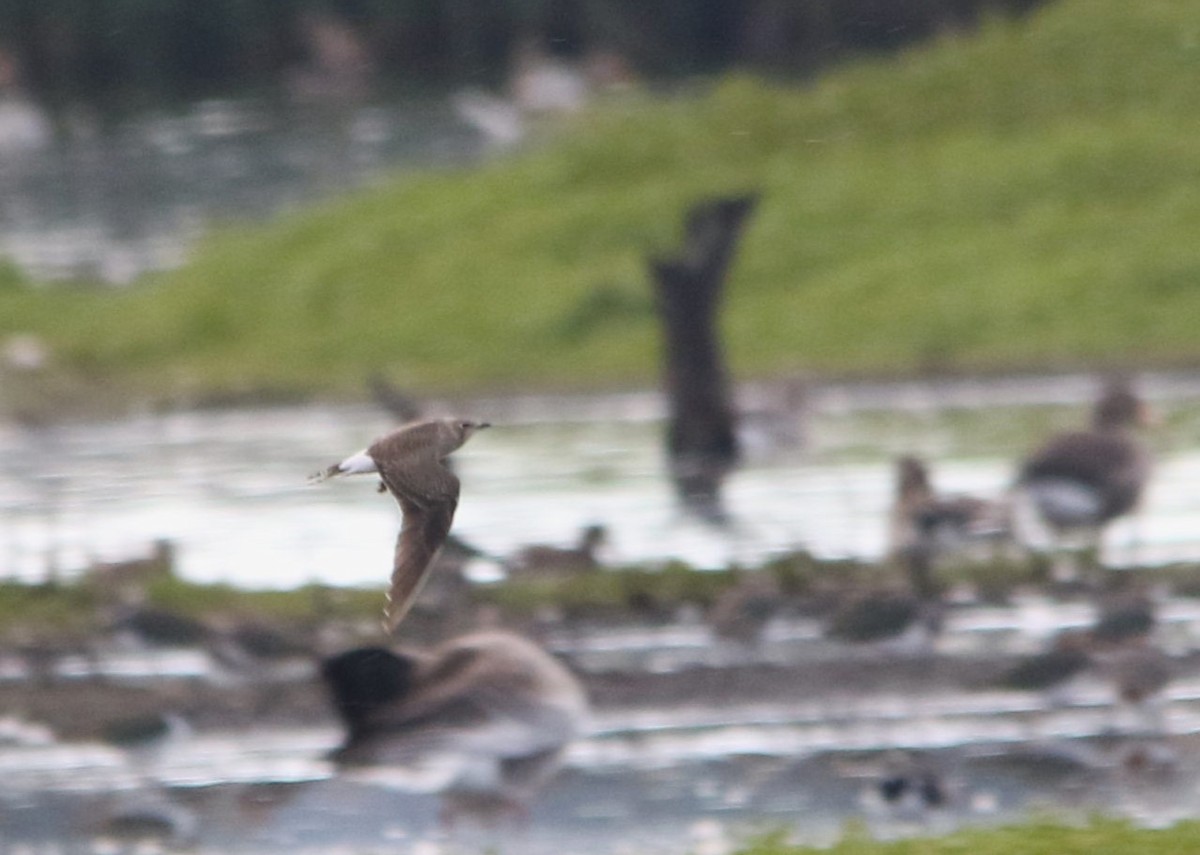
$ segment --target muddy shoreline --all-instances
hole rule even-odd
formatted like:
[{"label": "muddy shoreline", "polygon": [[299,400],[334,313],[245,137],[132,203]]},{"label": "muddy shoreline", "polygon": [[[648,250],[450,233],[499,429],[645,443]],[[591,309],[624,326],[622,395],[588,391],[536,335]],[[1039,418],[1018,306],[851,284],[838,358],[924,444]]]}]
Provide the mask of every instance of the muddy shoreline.
[{"label": "muddy shoreline", "polygon": [[[596,714],[635,710],[733,707],[750,703],[800,705],[818,701],[835,710],[841,702],[860,702],[871,697],[928,696],[945,693],[994,690],[993,681],[1021,657],[1011,655],[946,656],[942,655],[871,655],[869,650],[841,659],[785,665],[746,661],[731,667],[693,666],[669,674],[630,670],[583,671],[576,668]],[[167,678],[134,681],[110,678],[86,677],[0,682],[0,710],[11,717],[48,726],[59,739],[70,741],[93,739],[106,724],[150,714],[169,713],[183,715],[196,730],[231,730],[273,726],[288,727],[337,726],[336,719],[325,690],[315,673],[310,677],[276,681],[239,680],[236,684],[203,678]],[[1176,659],[1178,674],[1200,674],[1200,652]]]}]

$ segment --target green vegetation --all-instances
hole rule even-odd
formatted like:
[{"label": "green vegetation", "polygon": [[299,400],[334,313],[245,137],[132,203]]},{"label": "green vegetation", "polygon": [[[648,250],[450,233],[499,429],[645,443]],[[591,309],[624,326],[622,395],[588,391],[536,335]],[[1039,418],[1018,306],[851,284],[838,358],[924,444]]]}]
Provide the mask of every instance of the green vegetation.
[{"label": "green vegetation", "polygon": [[1141,855],[1170,855],[1195,851],[1200,844],[1200,823],[1186,822],[1167,829],[1137,829],[1127,823],[1108,820],[1096,820],[1087,825],[1076,827],[1050,823],[1034,823],[1006,828],[962,831],[939,838],[922,838],[884,843],[873,841],[863,835],[852,835],[830,848],[813,848],[789,846],[781,842],[778,835],[769,836],[738,850],[737,855],[884,855],[1040,855],[1122,855],[1135,852]]},{"label": "green vegetation", "polygon": [[[567,620],[641,620],[671,617],[684,603],[707,609],[723,591],[755,573],[772,574],[782,599],[796,605],[827,609],[848,595],[872,589],[900,590],[907,584],[904,569],[898,565],[860,562],[846,559],[819,559],[803,551],[777,557],[756,568],[698,569],[676,561],[660,567],[637,566],[606,569],[602,572],[548,574],[470,587],[469,603],[496,607],[505,621],[517,625],[555,610]],[[229,585],[188,582],[169,573],[137,583],[147,605],[200,619],[254,618],[311,629],[329,621],[376,626],[382,607],[382,588],[350,588],[313,584],[290,590],[248,590]],[[0,580],[0,637],[36,633],[92,633],[111,617],[117,597],[112,581],[101,572],[73,580],[31,584]],[[942,590],[969,585],[982,601],[1002,603],[1021,587],[1046,586],[1047,572],[1039,559],[996,559],[937,568],[934,582]],[[1170,590],[1175,596],[1200,597],[1200,564],[1185,563],[1135,568],[1138,582]],[[1115,570],[1106,572],[1101,584],[1119,589],[1134,575]],[[423,612],[419,602],[413,622],[423,614],[435,623],[444,616]]]},{"label": "green vegetation", "polygon": [[[224,618],[255,618],[304,627],[313,627],[324,621],[376,621],[381,610],[380,591],[311,585],[289,591],[251,591],[220,584],[195,584],[168,575],[145,586],[146,605],[201,619]],[[84,635],[98,631],[114,617],[112,592],[95,578],[74,582],[52,582],[32,585],[9,581],[0,582],[0,637],[47,637],[55,635]]]},{"label": "green vegetation", "polygon": [[417,391],[648,384],[658,375],[658,329],[647,295],[644,256],[675,245],[687,204],[713,194],[759,188],[764,194],[732,274],[723,322],[733,366],[741,377],[802,369],[843,375],[1020,369],[1106,364],[1164,365],[1200,363],[1194,319],[1200,316],[1200,93],[1200,18],[1188,4],[1161,0],[1063,0],[1022,21],[991,20],[978,36],[946,39],[907,54],[848,67],[803,90],[734,77],[699,95],[667,100],[643,95],[608,103],[547,134],[536,150],[470,171],[400,177],[356,195],[291,214],[263,228],[227,231],[207,239],[187,268],[145,281],[128,293],[0,287],[0,334],[32,330],[49,340],[63,369],[81,378],[108,378],[150,396],[272,391],[359,395],[365,373],[376,366]]}]

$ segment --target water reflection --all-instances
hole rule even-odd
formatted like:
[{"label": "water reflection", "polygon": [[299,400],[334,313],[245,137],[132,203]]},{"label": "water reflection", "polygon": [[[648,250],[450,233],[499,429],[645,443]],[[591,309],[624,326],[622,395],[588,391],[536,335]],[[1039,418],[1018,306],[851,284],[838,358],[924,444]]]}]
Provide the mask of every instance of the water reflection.
[{"label": "water reflection", "polygon": [[483,142],[443,98],[415,97],[402,101],[321,108],[251,99],[202,101],[181,110],[110,119],[79,108],[63,117],[59,136],[44,133],[37,146],[0,147],[0,251],[37,278],[92,278],[125,284],[144,272],[179,265],[191,244],[209,224],[251,217],[260,218],[317,196],[347,190],[389,166],[432,166],[461,162],[479,155]]}]

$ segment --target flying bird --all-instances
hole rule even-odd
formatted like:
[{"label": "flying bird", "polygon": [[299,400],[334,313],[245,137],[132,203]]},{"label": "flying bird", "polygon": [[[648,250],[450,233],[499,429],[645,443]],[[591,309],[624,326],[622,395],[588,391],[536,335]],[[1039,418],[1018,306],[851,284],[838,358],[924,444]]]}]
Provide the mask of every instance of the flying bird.
[{"label": "flying bird", "polygon": [[402,526],[397,539],[384,625],[389,634],[394,631],[410,608],[450,530],[460,491],[460,481],[445,464],[445,458],[460,447],[478,430],[489,427],[489,423],[455,419],[442,419],[407,425],[380,438],[366,449],[311,476],[311,483],[342,475],[377,473],[382,481],[378,490],[390,492],[399,504],[403,515]]}]

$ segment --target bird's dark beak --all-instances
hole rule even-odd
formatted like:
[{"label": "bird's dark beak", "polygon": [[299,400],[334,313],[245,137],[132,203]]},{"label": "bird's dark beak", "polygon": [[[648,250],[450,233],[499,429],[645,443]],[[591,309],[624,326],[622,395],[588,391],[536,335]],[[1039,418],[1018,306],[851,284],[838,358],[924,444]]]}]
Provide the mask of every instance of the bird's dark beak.
[{"label": "bird's dark beak", "polygon": [[491,427],[491,423],[487,422],[481,422],[476,425],[476,429],[483,429]]}]

